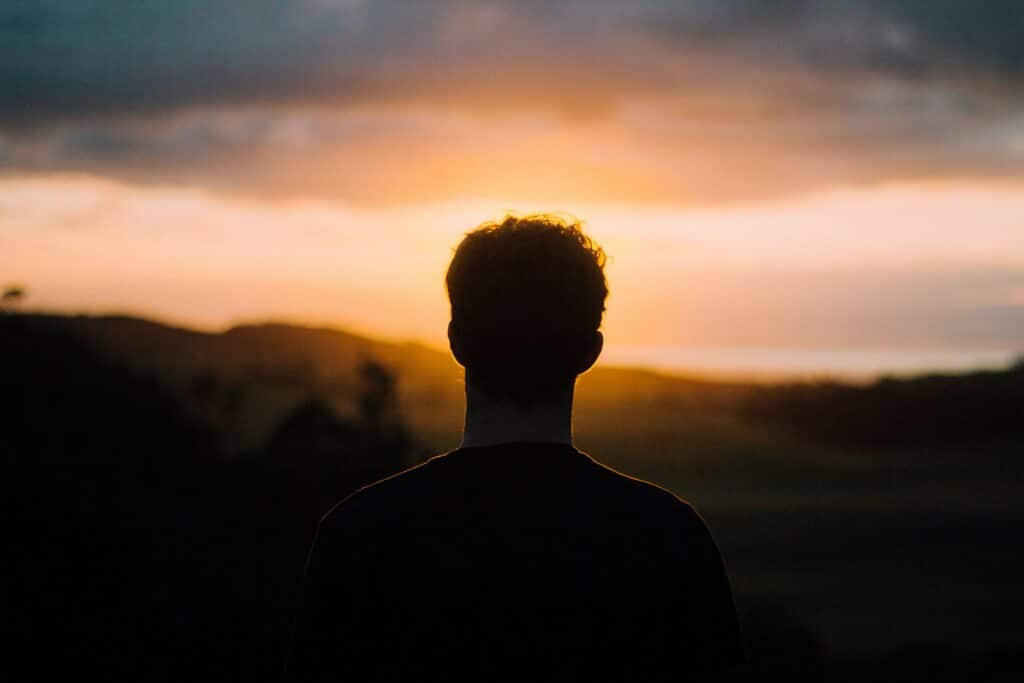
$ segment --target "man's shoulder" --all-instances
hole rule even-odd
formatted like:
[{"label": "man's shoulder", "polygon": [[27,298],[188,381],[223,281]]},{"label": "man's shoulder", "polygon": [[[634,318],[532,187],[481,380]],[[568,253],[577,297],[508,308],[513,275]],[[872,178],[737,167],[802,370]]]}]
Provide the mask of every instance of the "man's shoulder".
[{"label": "man's shoulder", "polygon": [[[430,508],[436,495],[457,476],[466,474],[459,466],[467,463],[457,458],[458,451],[435,456],[420,464],[358,489],[333,507],[320,521],[321,529],[375,530],[392,525],[408,523],[420,507]],[[571,471],[576,495],[596,506],[620,508],[626,517],[649,520],[650,524],[675,526],[679,524],[703,524],[693,505],[672,492],[654,483],[622,472],[600,462],[588,454],[576,451],[579,458]]]},{"label": "man's shoulder", "polygon": [[620,471],[614,468],[592,459],[596,467],[597,475],[609,489],[633,506],[640,506],[654,514],[663,515],[670,518],[680,516],[697,518],[698,516],[692,504],[671,491],[655,483]]},{"label": "man's shoulder", "polygon": [[333,506],[320,520],[321,529],[356,525],[378,524],[390,518],[400,519],[405,513],[404,509],[423,487],[425,480],[431,477],[439,459],[444,456],[434,456],[424,462],[372,483],[366,485],[358,489]]}]

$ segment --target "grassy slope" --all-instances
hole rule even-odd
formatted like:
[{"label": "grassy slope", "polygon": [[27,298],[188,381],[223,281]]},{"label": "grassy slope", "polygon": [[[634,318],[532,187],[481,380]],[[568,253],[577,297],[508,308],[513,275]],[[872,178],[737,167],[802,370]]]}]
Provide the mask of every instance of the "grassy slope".
[{"label": "grassy slope", "polygon": [[[819,497],[826,492],[836,499],[875,490],[875,498],[887,496],[878,481],[898,481],[948,495],[946,484],[965,481],[1003,483],[1016,469],[1018,445],[1024,444],[1024,372],[994,372],[882,381],[866,387],[832,384],[763,386],[666,375],[643,370],[598,367],[579,380],[576,420],[577,440],[585,450],[627,471],[692,495],[722,500]],[[289,409],[312,394],[330,399],[342,413],[352,409],[358,363],[372,357],[398,372],[402,412],[430,451],[440,452],[458,443],[463,406],[461,372],[448,353],[420,345],[388,343],[335,330],[271,324],[236,327],[222,333],[201,333],[127,317],[76,317],[49,319],[73,327],[118,358],[152,371],[223,429],[236,435],[239,449],[258,444]],[[213,377],[213,394],[198,398],[197,383],[204,377]],[[1004,502],[998,491],[975,504]]]},{"label": "grassy slope", "polygon": [[[760,387],[662,375],[638,370],[598,368],[580,380],[576,433],[581,447],[623,471],[657,482],[696,502],[710,522],[727,558],[742,605],[755,597],[780,601],[840,651],[920,640],[947,640],[980,645],[1024,639],[1012,615],[1024,608],[1024,592],[1018,578],[1024,567],[1018,541],[1024,525],[1020,493],[1024,421],[1012,422],[1017,412],[1000,403],[1000,423],[979,422],[991,438],[975,438],[957,415],[988,415],[995,384],[1004,402],[1024,388],[1024,374],[1004,373],[909,380],[860,388],[835,386]],[[222,429],[238,434],[239,449],[259,442],[287,410],[312,392],[329,397],[342,412],[350,407],[356,363],[369,356],[390,365],[400,374],[402,407],[417,434],[436,452],[456,445],[462,410],[460,371],[446,353],[420,346],[380,342],[339,331],[278,325],[241,326],[220,334],[196,333],[136,319],[78,317],[64,320],[116,356],[152,370],[184,398],[196,402]],[[212,399],[195,400],[196,378],[206,372],[218,377]],[[942,436],[948,431],[959,438],[946,448]],[[926,434],[928,444],[906,440],[916,433]],[[852,424],[861,426],[852,441],[844,436]],[[910,428],[890,429],[911,419],[919,421]]]}]

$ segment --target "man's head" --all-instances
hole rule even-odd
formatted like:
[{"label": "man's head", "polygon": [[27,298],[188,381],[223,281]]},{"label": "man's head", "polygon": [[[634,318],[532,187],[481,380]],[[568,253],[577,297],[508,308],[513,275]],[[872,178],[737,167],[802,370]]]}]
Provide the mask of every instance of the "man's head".
[{"label": "man's head", "polygon": [[608,291],[603,272],[605,257],[602,249],[582,232],[579,225],[551,215],[509,216],[499,222],[487,223],[468,233],[457,248],[445,279],[451,304],[450,342],[454,356],[467,369],[467,377],[476,388],[496,398],[509,400],[522,408],[553,400],[573,385],[574,378],[595,363],[603,342],[599,329]]}]

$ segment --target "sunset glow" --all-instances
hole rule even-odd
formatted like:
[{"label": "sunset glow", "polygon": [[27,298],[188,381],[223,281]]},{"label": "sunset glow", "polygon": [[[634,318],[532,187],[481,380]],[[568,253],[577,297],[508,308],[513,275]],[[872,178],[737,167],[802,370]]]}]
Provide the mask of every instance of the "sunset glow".
[{"label": "sunset glow", "polygon": [[[567,212],[580,218],[609,254],[608,358],[659,347],[985,349],[1005,354],[1024,346],[1024,97],[1002,51],[1012,42],[963,38],[999,28],[979,12],[953,17],[976,28],[952,42],[949,23],[929,15],[928,6],[817,5],[773,18],[743,3],[639,3],[629,11],[605,2],[557,7],[485,2],[418,5],[310,0],[288,8],[258,1],[245,13],[200,21],[185,8],[124,9],[125,17],[43,14],[37,23],[0,23],[6,69],[0,95],[0,278],[27,287],[29,308],[66,311],[128,312],[211,328],[268,318],[347,327],[374,335],[444,344],[446,308],[441,280],[452,249],[464,232],[505,212]],[[124,29],[122,43],[90,35],[116,21],[164,30],[164,41]]]},{"label": "sunset glow", "polygon": [[936,187],[907,185],[841,190],[759,204],[691,209],[655,205],[577,204],[547,205],[524,201],[460,201],[363,209],[317,198],[266,202],[174,187],[136,187],[84,177],[7,180],[2,201],[0,268],[10,280],[31,284],[34,305],[45,309],[98,312],[133,312],[209,328],[268,318],[346,327],[373,334],[443,344],[448,311],[441,281],[453,246],[474,225],[514,208],[560,209],[582,218],[610,255],[608,274],[612,288],[606,321],[609,357],[628,360],[635,347],[697,346],[758,347],[917,346],[1010,348],[1015,338],[1000,335],[999,313],[1023,311],[1018,300],[1024,281],[1024,233],[1016,223],[1024,211],[1024,197],[1011,189],[966,185]]}]

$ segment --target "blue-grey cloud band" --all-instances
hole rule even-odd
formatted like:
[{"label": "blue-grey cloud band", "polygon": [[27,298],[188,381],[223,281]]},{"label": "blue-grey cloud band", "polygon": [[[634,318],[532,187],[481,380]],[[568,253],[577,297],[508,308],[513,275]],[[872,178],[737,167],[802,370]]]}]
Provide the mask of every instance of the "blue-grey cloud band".
[{"label": "blue-grey cloud band", "polygon": [[[357,0],[117,2],[34,0],[0,7],[0,168],[10,172],[81,171],[141,181],[188,182],[240,191],[325,194],[356,201],[410,201],[460,191],[459,181],[427,191],[394,189],[417,184],[416,168],[433,168],[453,155],[469,166],[511,166],[519,159],[494,140],[538,124],[590,132],[574,141],[581,156],[598,155],[611,134],[622,158],[650,159],[626,178],[645,199],[713,201],[752,198],[830,184],[924,177],[979,176],[1020,179],[1024,174],[1024,12],[1012,1],[694,0],[683,2],[361,2]],[[330,157],[302,172],[295,169],[326,148]],[[383,181],[376,185],[361,169],[372,158]]]}]

